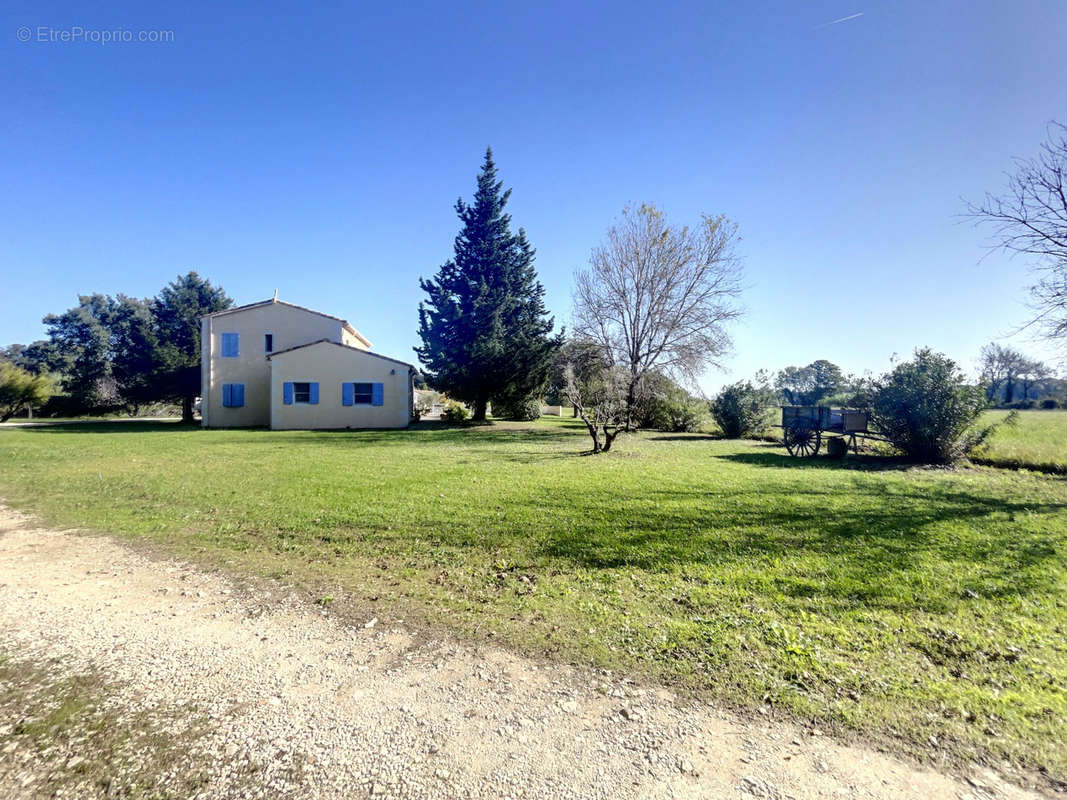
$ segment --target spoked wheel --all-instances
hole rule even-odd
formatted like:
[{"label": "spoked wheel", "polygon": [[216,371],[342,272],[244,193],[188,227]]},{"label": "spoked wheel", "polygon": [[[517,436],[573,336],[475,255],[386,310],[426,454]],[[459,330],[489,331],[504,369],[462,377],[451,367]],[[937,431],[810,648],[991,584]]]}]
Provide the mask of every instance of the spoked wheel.
[{"label": "spoked wheel", "polygon": [[821,431],[808,420],[796,419],[784,430],[784,442],[787,449],[790,454],[797,457],[806,457],[815,456],[819,451],[821,440]]}]

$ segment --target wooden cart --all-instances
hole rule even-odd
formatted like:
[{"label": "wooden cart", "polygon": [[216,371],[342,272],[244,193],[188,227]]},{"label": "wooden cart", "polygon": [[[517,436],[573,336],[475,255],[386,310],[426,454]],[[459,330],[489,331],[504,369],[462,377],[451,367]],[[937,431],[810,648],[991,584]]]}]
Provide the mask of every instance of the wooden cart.
[{"label": "wooden cart", "polygon": [[847,448],[857,451],[859,438],[880,439],[868,429],[869,417],[866,411],[825,406],[782,406],[782,419],[783,441],[789,453],[794,456],[813,456],[817,454],[824,438],[839,437],[845,440]]}]

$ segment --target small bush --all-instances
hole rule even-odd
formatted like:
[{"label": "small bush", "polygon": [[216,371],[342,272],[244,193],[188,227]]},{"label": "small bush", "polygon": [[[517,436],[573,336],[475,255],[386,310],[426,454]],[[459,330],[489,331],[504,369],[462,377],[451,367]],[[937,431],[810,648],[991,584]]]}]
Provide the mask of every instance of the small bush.
[{"label": "small bush", "polygon": [[763,428],[767,408],[773,404],[773,396],[769,390],[757,387],[746,381],[737,383],[724,387],[711,404],[711,414],[727,438],[739,438],[756,434]]},{"label": "small bush", "polygon": [[441,414],[441,420],[448,423],[457,423],[465,421],[469,419],[471,415],[469,410],[461,404],[453,401],[449,403],[443,410]]},{"label": "small bush", "polygon": [[909,459],[923,463],[951,463],[964,456],[988,436],[991,428],[977,431],[972,427],[987,405],[983,389],[968,385],[963,374],[952,360],[925,347],[916,351],[914,359],[899,365],[876,382],[871,399],[872,420],[879,431]]},{"label": "small bush", "polygon": [[492,408],[492,417],[516,421],[531,421],[539,419],[541,415],[541,400],[537,397],[500,400],[494,402]]},{"label": "small bush", "polygon": [[640,391],[640,396],[635,407],[635,421],[638,428],[675,432],[694,432],[700,430],[707,418],[707,407],[706,402],[692,396],[685,388],[666,376],[659,374],[655,374],[647,377]]},{"label": "small bush", "polygon": [[1059,408],[1060,406],[1059,402],[1053,398],[1047,398],[1041,402],[1041,408],[1047,410],[1051,410]]}]

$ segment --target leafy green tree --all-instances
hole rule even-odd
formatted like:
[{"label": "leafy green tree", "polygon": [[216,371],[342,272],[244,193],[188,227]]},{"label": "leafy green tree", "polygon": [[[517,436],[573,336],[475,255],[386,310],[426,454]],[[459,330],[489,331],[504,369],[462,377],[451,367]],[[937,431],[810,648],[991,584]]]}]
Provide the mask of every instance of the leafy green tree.
[{"label": "leafy green tree", "polygon": [[5,422],[13,416],[28,408],[43,406],[52,395],[52,382],[46,375],[34,375],[6,361],[0,361],[0,422]]},{"label": "leafy green tree", "polygon": [[35,375],[46,375],[50,373],[61,373],[68,362],[51,341],[47,340],[36,340],[27,346],[13,345],[8,349],[19,348],[17,354],[9,354],[9,360],[15,365]]},{"label": "leafy green tree", "polygon": [[875,382],[871,402],[871,417],[876,429],[911,460],[926,463],[950,463],[964,456],[987,436],[991,428],[976,430],[974,425],[987,405],[984,389],[970,385],[953,360],[928,348],[916,350],[913,360],[902,363]]},{"label": "leafy green tree", "polygon": [[183,422],[192,422],[194,398],[201,393],[200,368],[200,317],[232,307],[233,302],[221,287],[213,286],[209,280],[201,278],[194,270],[178,277],[162,289],[152,303],[152,311],[154,316],[159,368],[157,386],[162,399],[173,399],[181,402]]},{"label": "leafy green tree", "polygon": [[776,387],[788,405],[816,405],[826,398],[842,391],[846,385],[846,381],[840,369],[836,364],[824,359],[819,359],[804,367],[789,366],[779,372],[776,377]]},{"label": "leafy green tree", "polygon": [[521,228],[516,235],[510,231],[511,216],[504,212],[511,190],[503,191],[490,150],[486,152],[472,205],[458,199],[455,208],[463,226],[454,243],[454,257],[441,266],[433,280],[419,280],[428,297],[419,307],[419,334],[423,345],[414,350],[428,370],[426,377],[432,387],[473,406],[473,420],[484,420],[490,400],[511,404],[542,391],[562,337],[551,336],[554,323],[544,305],[544,290],[533,267],[534,251]]},{"label": "leafy green tree", "polygon": [[159,378],[161,359],[152,302],[120,294],[113,300],[108,326],[111,337],[111,369],[119,394],[135,414],[141,404],[160,399]]},{"label": "leafy green tree", "polygon": [[77,404],[88,410],[112,406],[119,400],[110,364],[110,333],[111,299],[103,294],[79,295],[79,304],[60,315],[48,315],[43,319],[54,351],[61,356],[62,387]]}]

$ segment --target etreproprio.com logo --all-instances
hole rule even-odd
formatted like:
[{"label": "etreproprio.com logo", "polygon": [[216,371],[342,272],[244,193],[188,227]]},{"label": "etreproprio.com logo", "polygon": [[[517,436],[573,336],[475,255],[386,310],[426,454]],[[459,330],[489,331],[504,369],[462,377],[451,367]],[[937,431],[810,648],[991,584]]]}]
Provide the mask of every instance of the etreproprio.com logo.
[{"label": "etreproprio.com logo", "polygon": [[16,40],[25,43],[81,43],[102,44],[125,43],[169,43],[174,41],[174,30],[135,30],[124,28],[107,29],[78,26],[61,27],[45,26],[19,26],[16,31]]}]

